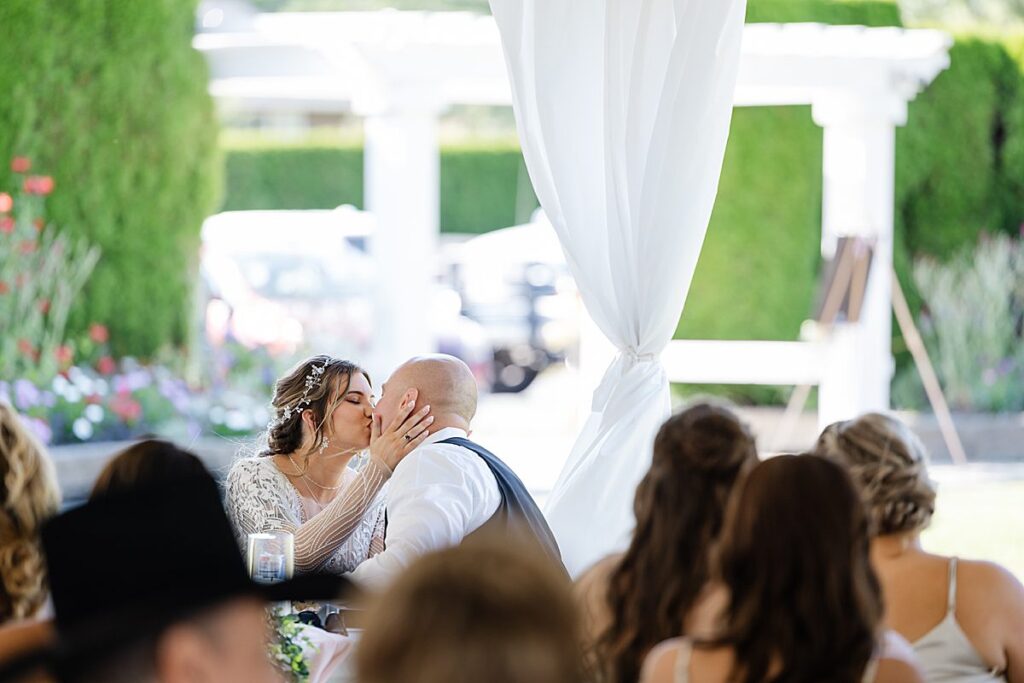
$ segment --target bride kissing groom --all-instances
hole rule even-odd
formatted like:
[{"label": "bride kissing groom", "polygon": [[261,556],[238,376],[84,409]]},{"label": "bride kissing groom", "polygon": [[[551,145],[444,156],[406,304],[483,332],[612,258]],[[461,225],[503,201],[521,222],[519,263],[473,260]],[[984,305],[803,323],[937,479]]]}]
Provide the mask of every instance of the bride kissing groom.
[{"label": "bride kissing groom", "polygon": [[[496,456],[469,439],[478,398],[476,380],[464,362],[447,355],[430,355],[413,358],[399,367],[383,385],[381,399],[375,406],[369,375],[357,365],[320,354],[303,362],[276,383],[266,447],[255,457],[238,459],[227,476],[227,508],[242,543],[250,533],[285,530],[294,534],[295,571],[349,572],[357,583],[370,590],[382,589],[420,555],[458,544],[477,534],[515,534],[528,538],[560,565],[556,542],[541,513],[519,478]],[[348,465],[361,453],[368,453],[368,462],[358,471]]]}]

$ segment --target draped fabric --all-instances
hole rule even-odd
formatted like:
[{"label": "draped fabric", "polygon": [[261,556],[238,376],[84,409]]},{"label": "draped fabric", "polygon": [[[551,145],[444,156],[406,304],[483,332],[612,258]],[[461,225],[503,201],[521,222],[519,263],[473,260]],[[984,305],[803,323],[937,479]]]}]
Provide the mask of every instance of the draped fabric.
[{"label": "draped fabric", "polygon": [[731,115],[746,0],[490,0],[507,62],[518,129],[529,174],[542,206],[557,233],[590,317],[619,350],[594,395],[593,410],[548,501],[546,513],[570,573],[577,574],[598,557],[625,544],[632,525],[631,505],[635,486],[649,464],[653,434],[669,412],[669,387],[660,356],[676,329],[714,204]]}]

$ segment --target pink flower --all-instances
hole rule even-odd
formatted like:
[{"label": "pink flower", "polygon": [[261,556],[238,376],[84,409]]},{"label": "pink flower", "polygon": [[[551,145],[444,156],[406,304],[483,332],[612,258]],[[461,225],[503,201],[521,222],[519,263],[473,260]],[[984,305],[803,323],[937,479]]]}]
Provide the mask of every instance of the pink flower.
[{"label": "pink flower", "polygon": [[31,162],[29,158],[21,156],[17,156],[12,159],[11,166],[12,171],[16,173],[26,173],[31,167]]},{"label": "pink flower", "polygon": [[123,420],[127,422],[135,422],[142,416],[142,406],[129,395],[123,394],[117,394],[110,402],[110,409]]},{"label": "pink flower", "polygon": [[109,338],[109,333],[107,327],[101,324],[93,323],[89,329],[89,336],[92,341],[98,344],[102,344],[107,342]]},{"label": "pink flower", "polygon": [[6,294],[10,291],[9,287],[7,283],[3,281],[0,281],[0,295],[2,295]]},{"label": "pink flower", "polygon": [[5,213],[10,211],[13,207],[13,200],[11,196],[7,193],[0,193],[0,213]]},{"label": "pink flower", "polygon": [[69,366],[73,360],[73,352],[71,348],[65,345],[58,346],[54,352],[56,360],[63,366]]},{"label": "pink flower", "polygon": [[45,225],[45,221],[41,218],[37,218],[33,220],[33,224],[37,231],[40,232],[44,229]]},{"label": "pink flower", "polygon": [[49,299],[43,299],[38,303],[38,307],[39,311],[45,315],[49,312],[51,304]]},{"label": "pink flower", "polygon": [[5,216],[0,219],[0,233],[6,234],[10,234],[13,232],[15,225],[14,219],[9,216]]},{"label": "pink flower", "polygon": [[51,176],[28,176],[24,182],[23,188],[26,193],[44,196],[50,194],[54,188],[54,182]]},{"label": "pink flower", "polygon": [[36,251],[37,245],[34,240],[23,240],[19,245],[19,251],[24,255],[28,255],[33,253]]},{"label": "pink flower", "polygon": [[104,375],[111,375],[116,371],[117,367],[116,362],[109,356],[102,356],[97,363],[97,370]]},{"label": "pink flower", "polygon": [[25,355],[31,357],[35,357],[36,351],[32,344],[26,339],[20,339],[17,343],[18,348],[21,353]]}]

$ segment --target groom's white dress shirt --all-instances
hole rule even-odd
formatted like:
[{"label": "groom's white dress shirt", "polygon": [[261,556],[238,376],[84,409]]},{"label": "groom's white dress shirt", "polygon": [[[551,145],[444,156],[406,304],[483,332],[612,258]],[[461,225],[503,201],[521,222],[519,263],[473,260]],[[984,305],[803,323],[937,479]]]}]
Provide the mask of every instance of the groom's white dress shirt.
[{"label": "groom's white dress shirt", "polygon": [[455,437],[467,438],[467,432],[456,428],[444,428],[429,436],[420,447],[404,458],[395,469],[387,488],[387,525],[385,541],[386,550],[364,562],[349,576],[360,585],[370,589],[379,589],[385,586],[416,558],[426,553],[459,544],[463,538],[485,524],[499,508],[501,498],[496,479],[484,461],[476,454],[462,447],[438,442]]}]

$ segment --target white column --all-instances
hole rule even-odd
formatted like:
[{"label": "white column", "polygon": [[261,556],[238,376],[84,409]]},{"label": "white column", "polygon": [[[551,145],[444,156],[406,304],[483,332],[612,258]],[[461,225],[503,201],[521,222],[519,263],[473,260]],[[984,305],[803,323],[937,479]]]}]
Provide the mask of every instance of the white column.
[{"label": "white column", "polygon": [[376,229],[370,246],[377,266],[374,320],[374,342],[371,360],[365,361],[382,380],[400,363],[412,356],[436,351],[435,333],[431,316],[439,227],[439,151],[437,125],[438,109],[429,102],[420,107],[414,97],[398,106],[391,106],[385,111],[368,115],[365,120],[364,183],[365,207],[376,217]]},{"label": "white column", "polygon": [[888,409],[890,386],[894,368],[891,350],[891,282],[890,271],[893,255],[895,148],[895,127],[906,122],[906,102],[882,93],[861,93],[859,97],[838,97],[814,104],[814,120],[824,128],[824,171],[822,253],[827,258],[834,256],[839,236],[867,236],[874,244],[874,255],[861,317],[858,323],[836,325],[831,336],[823,378],[819,387],[819,420],[823,426],[839,419],[848,419],[867,411]]}]

